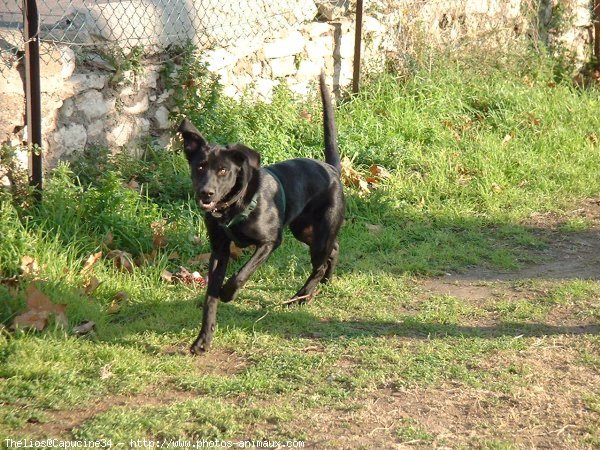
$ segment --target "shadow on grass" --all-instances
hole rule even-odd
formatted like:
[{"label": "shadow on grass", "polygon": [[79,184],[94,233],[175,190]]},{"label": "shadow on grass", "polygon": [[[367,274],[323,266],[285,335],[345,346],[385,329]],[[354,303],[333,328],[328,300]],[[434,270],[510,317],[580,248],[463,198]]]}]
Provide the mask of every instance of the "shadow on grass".
[{"label": "shadow on grass", "polygon": [[[441,323],[409,314],[398,314],[398,321],[370,319],[331,320],[322,318],[309,311],[310,307],[252,310],[245,309],[234,304],[220,304],[218,314],[218,327],[222,330],[235,329],[249,333],[267,334],[287,339],[308,339],[324,341],[332,341],[340,339],[358,339],[387,337],[406,338],[413,340],[426,340],[452,338],[469,338],[492,339],[503,337],[521,338],[560,335],[600,335],[600,325],[592,324],[570,325],[558,325],[545,323],[508,321],[490,325],[465,325],[458,323]],[[107,325],[110,336],[103,341],[127,343],[132,330],[142,330],[159,334],[176,333],[180,335],[182,330],[194,330],[189,336],[190,343],[200,329],[202,311],[185,302],[174,302],[161,306],[161,314],[155,316],[157,320],[149,318],[147,309],[141,305],[128,308],[125,316],[115,319],[114,323]],[[221,333],[217,332],[217,341]]]}]

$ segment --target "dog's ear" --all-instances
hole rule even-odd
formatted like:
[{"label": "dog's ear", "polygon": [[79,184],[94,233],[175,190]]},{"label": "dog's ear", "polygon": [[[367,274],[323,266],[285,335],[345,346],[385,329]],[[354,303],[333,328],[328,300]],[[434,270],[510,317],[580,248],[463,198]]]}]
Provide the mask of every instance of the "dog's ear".
[{"label": "dog's ear", "polygon": [[258,170],[260,167],[260,154],[256,151],[242,144],[236,144],[230,145],[226,148],[231,152],[232,157],[235,161],[241,165],[246,162],[248,163],[251,168]]},{"label": "dog's ear", "polygon": [[201,149],[207,147],[208,143],[206,140],[191,122],[186,117],[181,123],[178,129],[182,136],[184,141],[184,151],[186,156],[189,161],[195,153]]}]

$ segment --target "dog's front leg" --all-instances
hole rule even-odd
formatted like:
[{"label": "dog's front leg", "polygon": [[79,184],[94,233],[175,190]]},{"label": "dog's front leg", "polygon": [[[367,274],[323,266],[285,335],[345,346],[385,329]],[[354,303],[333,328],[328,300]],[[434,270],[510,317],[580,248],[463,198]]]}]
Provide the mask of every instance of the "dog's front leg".
[{"label": "dog's front leg", "polygon": [[190,348],[191,354],[199,354],[208,350],[212,340],[216,324],[216,318],[219,294],[225,275],[230,253],[230,243],[227,239],[219,242],[218,247],[214,249],[209,260],[208,281],[206,296],[203,307],[203,314],[202,327],[199,335]]},{"label": "dog's front leg", "polygon": [[281,243],[281,239],[279,239],[275,242],[268,242],[257,246],[255,253],[252,256],[240,270],[237,274],[232,275],[222,288],[220,294],[221,301],[227,302],[232,301],[236,296],[240,289],[242,288],[249,278],[256,270],[260,266]]}]

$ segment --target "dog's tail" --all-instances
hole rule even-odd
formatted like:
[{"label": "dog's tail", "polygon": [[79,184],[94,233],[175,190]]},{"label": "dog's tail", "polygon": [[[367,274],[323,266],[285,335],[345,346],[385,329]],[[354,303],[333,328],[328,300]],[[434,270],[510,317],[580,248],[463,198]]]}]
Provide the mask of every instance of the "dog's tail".
[{"label": "dog's tail", "polygon": [[330,95],[330,94],[325,81],[325,76],[322,71],[319,78],[320,89],[323,107],[323,120],[324,130],[325,152],[325,161],[334,167],[339,173],[341,170],[341,164],[338,151],[334,112]]}]

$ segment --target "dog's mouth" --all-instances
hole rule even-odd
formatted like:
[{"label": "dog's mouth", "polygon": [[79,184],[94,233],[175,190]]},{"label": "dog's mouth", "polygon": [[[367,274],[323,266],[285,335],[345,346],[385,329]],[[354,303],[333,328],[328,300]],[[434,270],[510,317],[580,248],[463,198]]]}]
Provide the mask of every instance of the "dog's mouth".
[{"label": "dog's mouth", "polygon": [[198,203],[201,209],[205,210],[203,211],[211,212],[216,209],[216,202],[214,201],[208,201],[208,202],[201,200],[199,200]]}]

